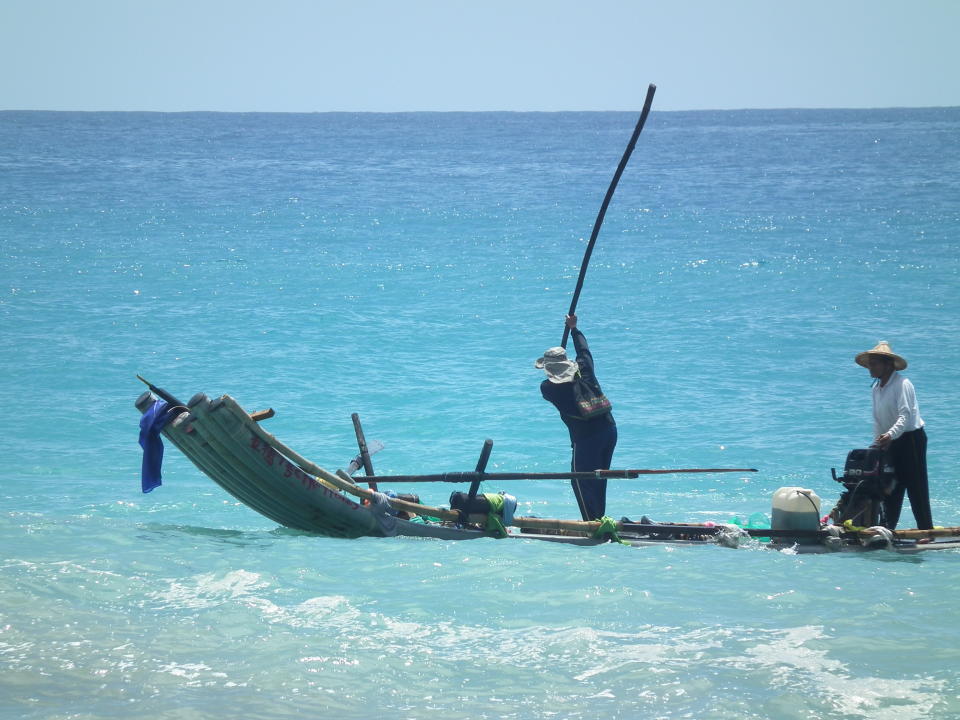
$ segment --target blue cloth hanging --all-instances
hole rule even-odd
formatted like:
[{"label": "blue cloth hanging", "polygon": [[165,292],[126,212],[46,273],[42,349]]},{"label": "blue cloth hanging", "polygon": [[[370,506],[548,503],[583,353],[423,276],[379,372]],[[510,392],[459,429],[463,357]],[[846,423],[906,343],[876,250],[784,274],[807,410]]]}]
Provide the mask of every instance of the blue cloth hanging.
[{"label": "blue cloth hanging", "polygon": [[166,401],[158,399],[147,409],[141,417],[139,443],[143,450],[142,469],[141,476],[142,492],[147,493],[161,485],[161,470],[164,447],[160,436],[160,432],[176,413],[168,411],[169,407]]}]

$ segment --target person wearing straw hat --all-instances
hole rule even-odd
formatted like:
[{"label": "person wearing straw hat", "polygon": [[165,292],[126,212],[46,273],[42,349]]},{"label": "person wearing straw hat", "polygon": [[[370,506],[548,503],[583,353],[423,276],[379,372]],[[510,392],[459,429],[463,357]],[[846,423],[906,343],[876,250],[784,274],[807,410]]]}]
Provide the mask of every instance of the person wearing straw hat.
[{"label": "person wearing straw hat", "polygon": [[[551,347],[535,363],[535,367],[544,370],[547,376],[540,386],[542,396],[556,408],[568,430],[572,448],[571,468],[575,473],[609,469],[617,441],[617,428],[607,399],[603,394],[594,372],[594,362],[585,337],[577,327],[577,315],[567,315],[565,321],[576,349],[576,361],[570,361],[563,347]],[[572,487],[584,520],[601,519],[605,514],[606,478],[593,478],[588,480],[571,480]]]},{"label": "person wearing straw hat", "polygon": [[899,373],[907,368],[907,361],[892,351],[888,341],[880,341],[873,349],[859,353],[855,358],[856,363],[868,369],[874,381],[872,395],[874,426],[874,446],[885,449],[893,465],[897,481],[891,493],[884,501],[886,524],[889,529],[895,529],[901,512],[904,494],[908,496],[918,529],[929,529],[933,527],[929,496],[926,456],[927,437],[919,410],[915,389],[911,381]]}]

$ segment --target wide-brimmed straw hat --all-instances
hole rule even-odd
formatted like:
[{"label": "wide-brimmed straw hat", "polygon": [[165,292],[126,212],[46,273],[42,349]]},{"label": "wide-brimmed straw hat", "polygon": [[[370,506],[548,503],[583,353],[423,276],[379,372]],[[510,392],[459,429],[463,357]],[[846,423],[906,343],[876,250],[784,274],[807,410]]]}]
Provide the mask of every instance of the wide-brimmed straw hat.
[{"label": "wide-brimmed straw hat", "polygon": [[579,368],[576,362],[569,360],[563,347],[558,346],[547,349],[543,356],[535,361],[535,367],[545,371],[550,382],[558,383],[572,382]]},{"label": "wide-brimmed straw hat", "polygon": [[894,353],[887,341],[881,340],[873,349],[859,353],[855,358],[855,362],[859,365],[867,368],[869,356],[874,355],[892,358],[894,370],[905,370],[908,364],[904,358]]}]

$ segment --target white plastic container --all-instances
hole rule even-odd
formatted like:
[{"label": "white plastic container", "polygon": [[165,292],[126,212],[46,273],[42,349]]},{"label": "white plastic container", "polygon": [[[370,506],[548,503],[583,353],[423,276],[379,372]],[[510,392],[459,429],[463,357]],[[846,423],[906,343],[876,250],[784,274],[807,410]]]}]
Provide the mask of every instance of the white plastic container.
[{"label": "white plastic container", "polygon": [[820,526],[821,499],[813,490],[797,487],[783,487],[774,492],[772,506],[772,519],[771,528],[777,530],[818,530]]}]

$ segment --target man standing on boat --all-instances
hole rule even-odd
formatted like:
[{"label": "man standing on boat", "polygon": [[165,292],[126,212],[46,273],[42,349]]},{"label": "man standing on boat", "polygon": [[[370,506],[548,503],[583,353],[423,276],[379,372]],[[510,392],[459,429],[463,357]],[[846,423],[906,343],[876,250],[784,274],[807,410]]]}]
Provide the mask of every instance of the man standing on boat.
[{"label": "man standing on boat", "polygon": [[[551,347],[535,363],[535,367],[545,370],[547,377],[540,385],[542,396],[556,407],[569,432],[572,448],[572,469],[575,473],[609,469],[617,440],[617,428],[610,409],[610,403],[603,394],[594,372],[594,362],[585,337],[577,328],[577,315],[568,315],[565,321],[572,337],[576,354],[576,362],[569,360],[563,347]],[[606,478],[593,478],[588,480],[572,480],[572,487],[584,520],[595,520],[605,516]]]},{"label": "man standing on boat", "polygon": [[918,530],[933,528],[930,505],[926,459],[927,438],[918,406],[915,389],[910,380],[900,375],[898,371],[906,369],[908,361],[894,353],[887,341],[880,341],[877,346],[856,356],[855,362],[868,369],[874,380],[872,395],[875,440],[873,446],[885,449],[892,463],[896,477],[896,485],[884,502],[886,522],[889,529],[895,529],[899,520],[904,494],[908,495]]}]

